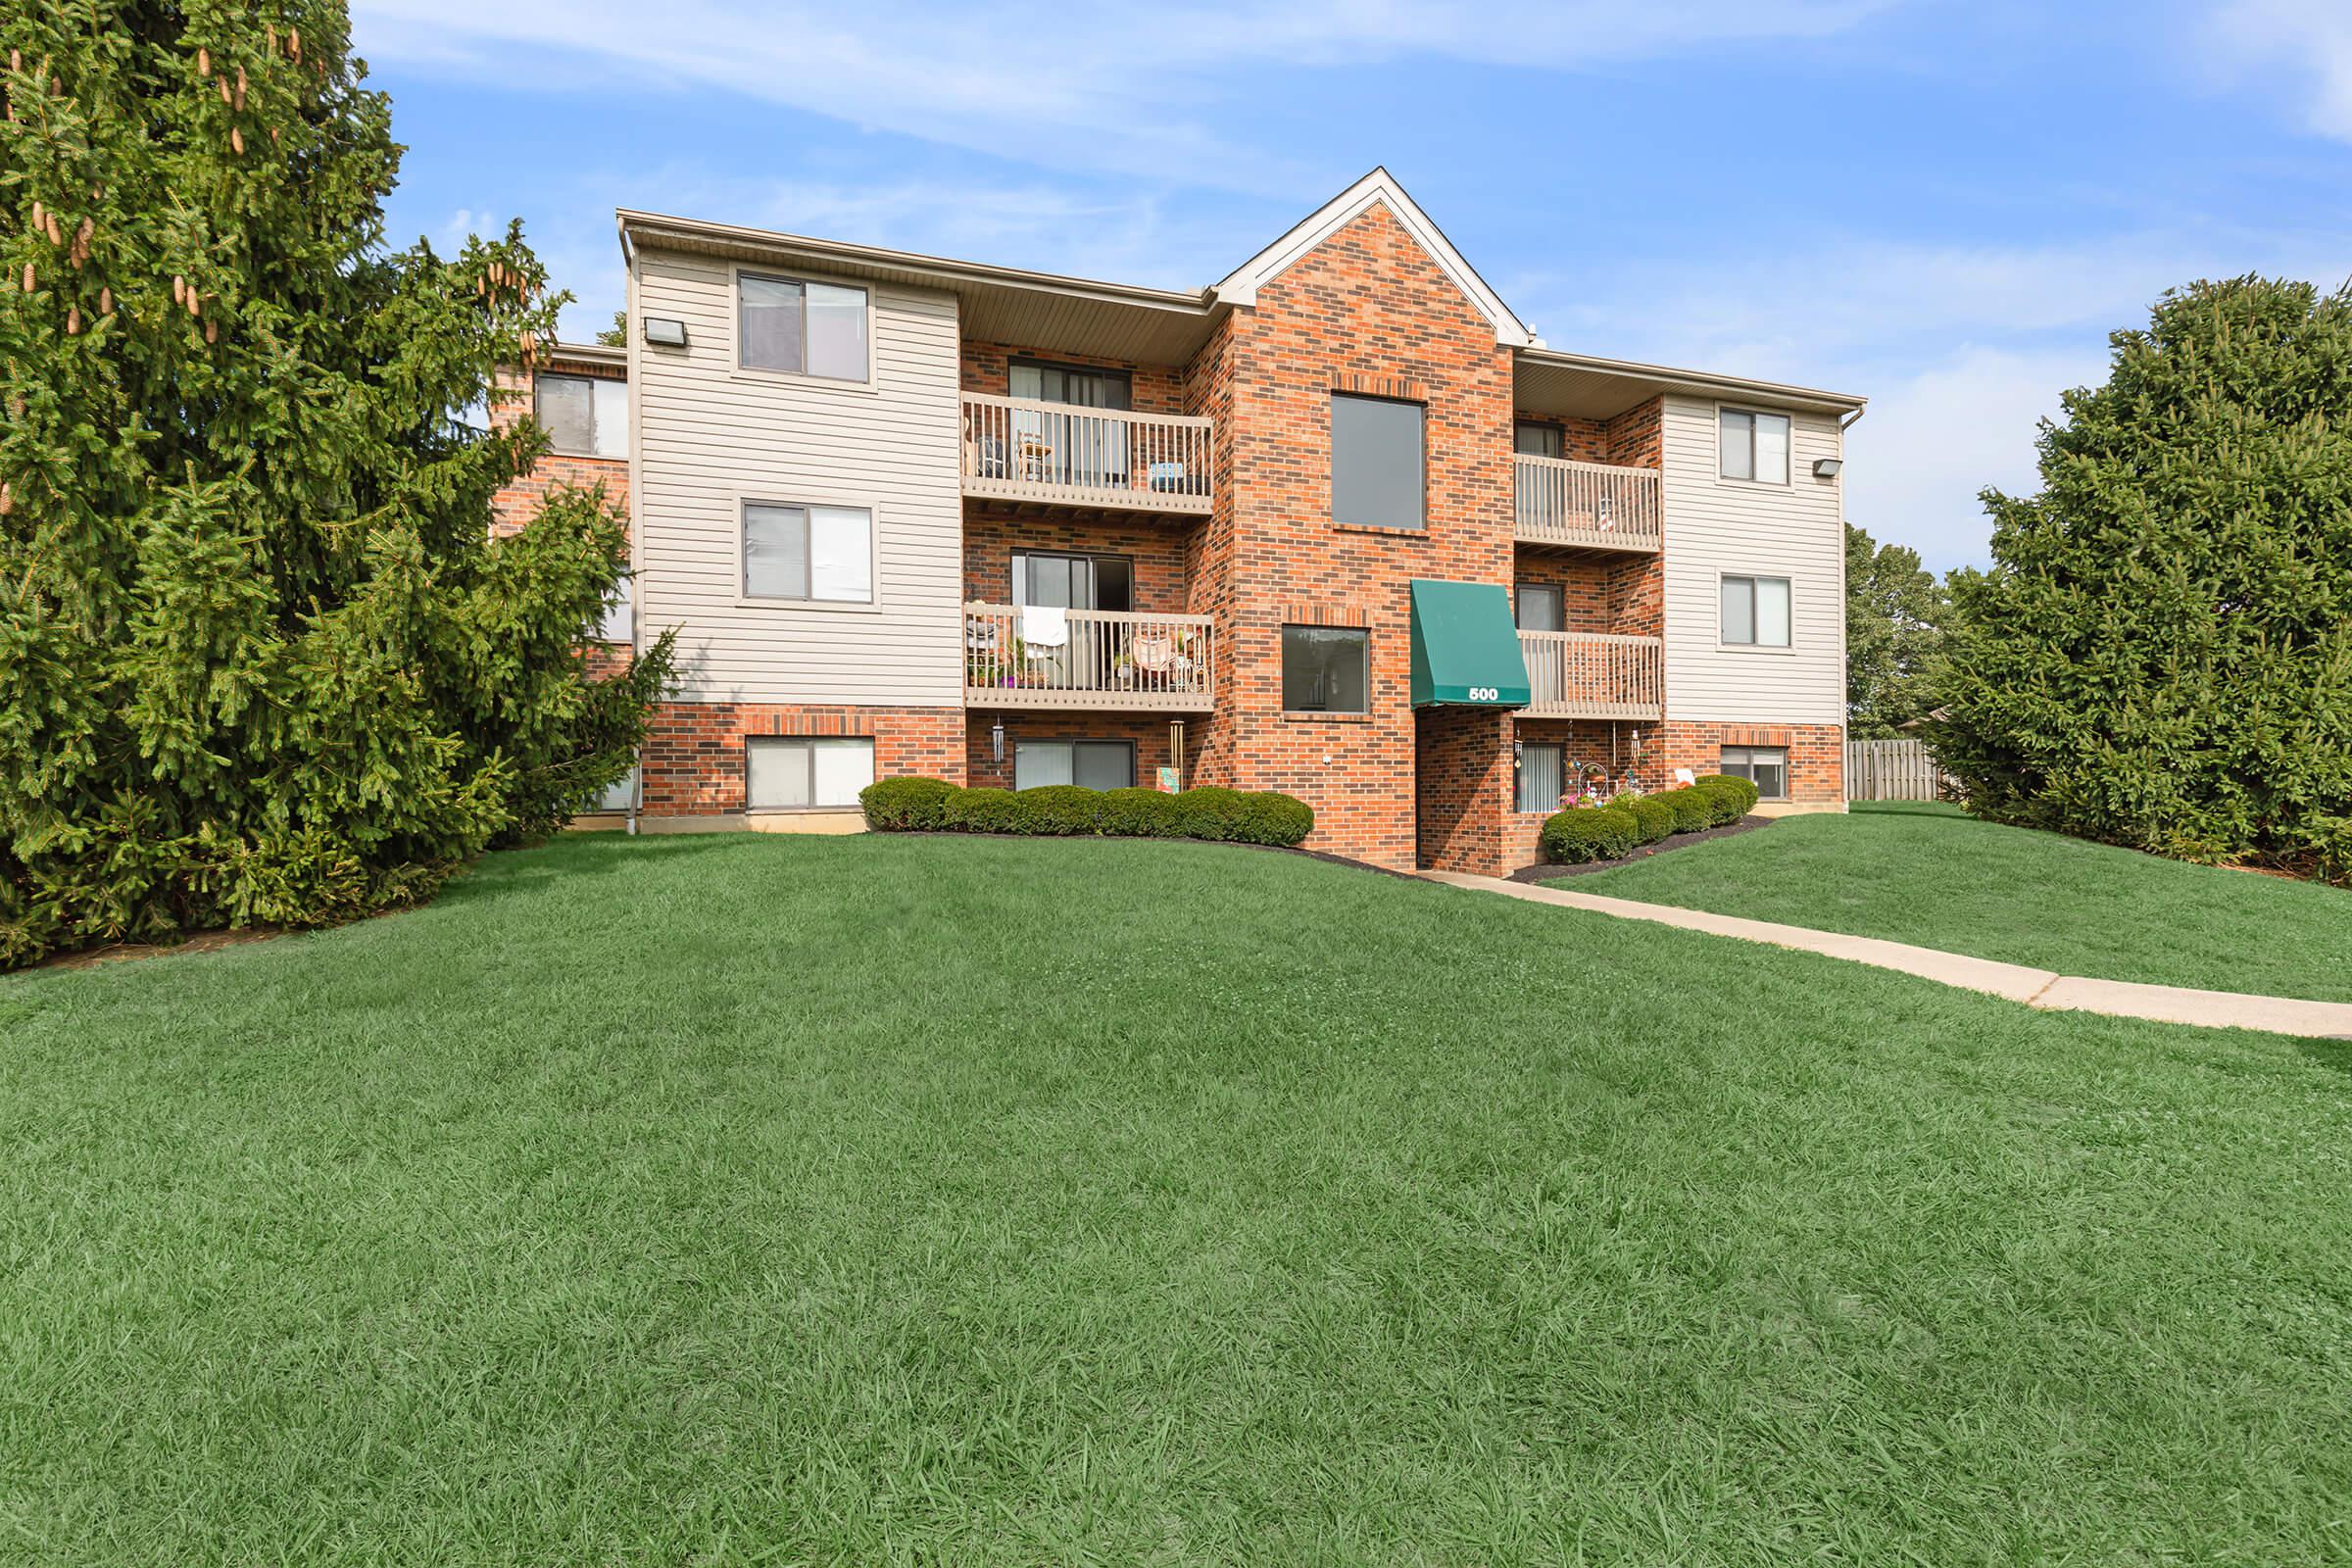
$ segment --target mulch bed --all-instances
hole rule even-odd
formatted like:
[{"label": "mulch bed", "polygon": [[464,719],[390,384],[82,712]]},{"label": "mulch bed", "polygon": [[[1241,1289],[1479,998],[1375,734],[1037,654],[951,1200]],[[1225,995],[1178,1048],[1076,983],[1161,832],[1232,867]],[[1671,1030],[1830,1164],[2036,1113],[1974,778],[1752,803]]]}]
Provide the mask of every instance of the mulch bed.
[{"label": "mulch bed", "polygon": [[1674,835],[1656,844],[1639,849],[1622,858],[1571,864],[1540,863],[1524,867],[1511,873],[1510,880],[1523,883],[1542,883],[1619,867],[1697,843],[1740,834],[1771,826],[1776,818],[1759,815],[1748,815],[1734,823],[1697,832]]}]

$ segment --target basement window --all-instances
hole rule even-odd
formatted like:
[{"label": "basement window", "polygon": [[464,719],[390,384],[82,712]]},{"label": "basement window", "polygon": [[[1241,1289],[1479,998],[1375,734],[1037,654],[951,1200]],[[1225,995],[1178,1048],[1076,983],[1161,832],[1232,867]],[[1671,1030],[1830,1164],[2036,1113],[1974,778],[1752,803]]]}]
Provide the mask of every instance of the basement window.
[{"label": "basement window", "polygon": [[874,781],[874,741],[870,738],[748,737],[745,743],[746,806],[751,811],[855,808],[860,791]]},{"label": "basement window", "polygon": [[1072,785],[1099,790],[1133,787],[1135,780],[1135,745],[1130,741],[1016,741],[1014,756],[1014,789],[1021,790],[1054,785]]},{"label": "basement window", "polygon": [[1720,757],[1720,772],[1741,778],[1754,782],[1760,799],[1782,801],[1788,800],[1787,752],[1784,748],[1724,747]]}]

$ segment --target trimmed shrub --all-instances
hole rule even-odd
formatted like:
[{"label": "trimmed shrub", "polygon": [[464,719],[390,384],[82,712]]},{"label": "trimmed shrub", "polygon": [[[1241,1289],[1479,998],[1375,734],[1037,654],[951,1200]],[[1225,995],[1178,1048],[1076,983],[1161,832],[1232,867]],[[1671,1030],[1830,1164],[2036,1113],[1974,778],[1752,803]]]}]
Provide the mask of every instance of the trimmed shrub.
[{"label": "trimmed shrub", "polygon": [[1715,799],[1694,787],[1686,787],[1660,793],[1648,798],[1667,804],[1674,813],[1674,831],[1678,833],[1703,831],[1715,824]]},{"label": "trimmed shrub", "polygon": [[1314,812],[1305,803],[1280,792],[1251,792],[1245,797],[1243,830],[1233,836],[1249,843],[1296,847],[1313,830]]},{"label": "trimmed shrub", "polygon": [[1242,792],[1218,786],[1203,786],[1180,792],[1173,797],[1177,812],[1177,836],[1213,841],[1230,841],[1237,837],[1236,829],[1244,817],[1247,798]]},{"label": "trimmed shrub", "polygon": [[1175,796],[1158,790],[1139,787],[1128,787],[1102,792],[1100,808],[1101,832],[1116,836],[1176,837],[1178,814]]},{"label": "trimmed shrub", "polygon": [[1100,831],[1102,792],[1075,785],[1053,785],[1017,792],[1015,798],[1026,823],[1020,831],[1043,836],[1092,836]]},{"label": "trimmed shrub", "polygon": [[942,825],[950,830],[984,833],[1019,833],[1027,831],[1027,811],[1014,792],[994,788],[959,788],[952,791],[943,806]]},{"label": "trimmed shrub", "polygon": [[1750,780],[1729,775],[1715,774],[1701,776],[1695,782],[1695,787],[1716,796],[1722,804],[1720,808],[1729,814],[1720,815],[1719,821],[1726,823],[1740,820],[1757,803],[1760,793]]},{"label": "trimmed shrub", "polygon": [[1637,846],[1640,828],[1636,818],[1630,811],[1608,807],[1568,808],[1547,818],[1541,832],[1541,847],[1547,860],[1570,863],[1618,858],[1628,854]]},{"label": "trimmed shrub", "polygon": [[1672,806],[1654,796],[1628,796],[1611,803],[1612,808],[1627,810],[1636,820],[1640,845],[1649,845],[1663,840],[1674,832],[1676,819]]},{"label": "trimmed shrub", "polygon": [[936,830],[944,825],[946,802],[956,788],[935,777],[907,776],[882,779],[860,790],[858,798],[869,831],[909,831]]}]

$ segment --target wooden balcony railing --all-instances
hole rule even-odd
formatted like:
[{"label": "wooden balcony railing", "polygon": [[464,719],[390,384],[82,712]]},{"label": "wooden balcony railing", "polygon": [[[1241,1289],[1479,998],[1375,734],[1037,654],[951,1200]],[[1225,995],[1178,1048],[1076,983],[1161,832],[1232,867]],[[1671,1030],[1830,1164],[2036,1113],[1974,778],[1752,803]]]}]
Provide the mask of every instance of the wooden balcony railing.
[{"label": "wooden balcony railing", "polygon": [[1519,712],[1530,717],[1658,719],[1663,713],[1663,641],[1656,637],[1568,632],[1520,631],[1519,635],[1531,684],[1531,703]]},{"label": "wooden balcony railing", "polygon": [[1179,514],[1207,514],[1212,505],[1212,421],[1204,417],[1133,413],[963,392],[962,405],[961,477],[963,494],[1019,501]]},{"label": "wooden balcony railing", "polygon": [[1212,707],[1214,661],[1212,622],[1208,616],[1075,610],[1054,612],[975,602],[965,604],[966,706],[1095,710],[1203,710]]},{"label": "wooden balcony railing", "polygon": [[1662,547],[1661,473],[1657,470],[1517,454],[1515,461],[1517,506],[1516,536],[1520,542],[1616,551],[1654,552]]}]

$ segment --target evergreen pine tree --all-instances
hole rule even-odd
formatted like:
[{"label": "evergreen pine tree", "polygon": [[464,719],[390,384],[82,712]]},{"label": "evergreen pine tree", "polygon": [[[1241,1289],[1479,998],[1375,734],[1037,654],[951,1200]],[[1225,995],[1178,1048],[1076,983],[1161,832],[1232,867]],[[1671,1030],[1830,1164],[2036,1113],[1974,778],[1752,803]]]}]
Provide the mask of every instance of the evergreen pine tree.
[{"label": "evergreen pine tree", "polygon": [[1954,611],[1938,694],[1949,715],[1930,736],[1941,763],[1964,780],[1972,808],[1988,816],[2200,860],[2246,860],[2342,880],[2352,877],[2352,294],[2250,277],[2168,293],[2145,329],[2117,333],[2108,383],[2067,396],[2064,421],[2042,429],[2040,494],[2023,499],[1985,492],[1996,524],[1991,570],[1953,576]]},{"label": "evergreen pine tree", "polygon": [[527,418],[504,433],[466,429],[454,412],[483,405],[501,366],[531,365],[552,338],[559,304],[515,226],[446,261],[424,244],[390,251],[379,205],[399,168],[385,96],[364,88],[341,3],[90,3],[0,13],[5,117],[0,123],[0,964],[96,939],[156,939],[218,923],[318,923],[418,898],[485,846],[552,828],[587,794],[624,773],[669,665],[666,642],[615,680],[590,682],[577,646],[626,567],[623,526],[599,494],[563,494],[518,537],[490,538],[490,496],[536,458],[545,435]]}]

